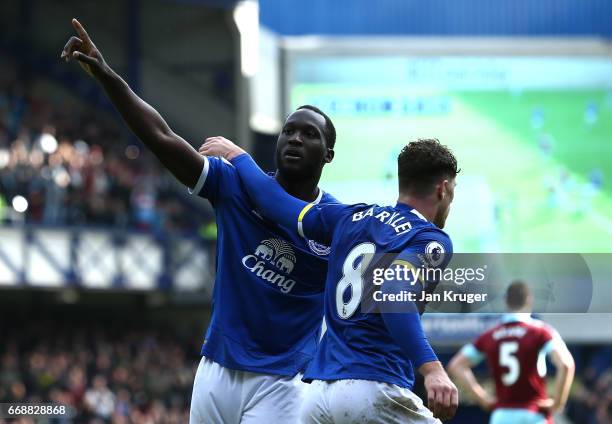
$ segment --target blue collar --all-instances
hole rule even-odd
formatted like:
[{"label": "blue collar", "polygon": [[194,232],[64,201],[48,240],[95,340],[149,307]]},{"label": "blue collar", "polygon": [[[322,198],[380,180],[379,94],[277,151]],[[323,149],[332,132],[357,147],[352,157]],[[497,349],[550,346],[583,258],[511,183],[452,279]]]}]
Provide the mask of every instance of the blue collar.
[{"label": "blue collar", "polygon": [[420,218],[425,221],[429,222],[420,212],[411,206],[405,203],[397,202],[396,203],[395,208],[398,209],[402,209],[412,213]]}]

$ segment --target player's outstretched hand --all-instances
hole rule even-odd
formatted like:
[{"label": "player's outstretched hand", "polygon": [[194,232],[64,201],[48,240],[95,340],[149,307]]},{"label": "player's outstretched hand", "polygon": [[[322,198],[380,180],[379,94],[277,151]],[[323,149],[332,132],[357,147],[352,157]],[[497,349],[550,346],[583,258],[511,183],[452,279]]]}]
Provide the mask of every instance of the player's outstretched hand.
[{"label": "player's outstretched hand", "polygon": [[74,58],[88,74],[97,77],[104,75],[109,69],[101,53],[96,47],[84,28],[77,19],[73,18],[72,24],[78,36],[72,36],[65,45],[60,57],[66,61]]},{"label": "player's outstretched hand", "polygon": [[228,160],[230,160],[239,155],[246,152],[244,150],[226,138],[219,136],[206,138],[203,145],[199,149],[199,153],[206,156],[213,156],[222,157]]},{"label": "player's outstretched hand", "polygon": [[421,366],[420,370],[424,377],[424,382],[428,398],[428,407],[433,413],[435,417],[441,420],[446,420],[450,419],[455,415],[458,405],[458,391],[456,387],[450,379],[440,363],[436,361],[427,363]]}]

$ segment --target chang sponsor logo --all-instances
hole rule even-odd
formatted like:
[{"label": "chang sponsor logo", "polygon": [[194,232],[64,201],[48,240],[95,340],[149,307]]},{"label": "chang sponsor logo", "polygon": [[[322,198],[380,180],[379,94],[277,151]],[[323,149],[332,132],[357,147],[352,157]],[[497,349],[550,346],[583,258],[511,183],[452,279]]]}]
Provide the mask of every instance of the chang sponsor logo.
[{"label": "chang sponsor logo", "polygon": [[288,277],[293,270],[296,262],[296,257],[292,247],[285,241],[278,239],[267,239],[262,241],[255,250],[254,254],[244,256],[241,263],[250,271],[265,281],[278,287],[285,294],[290,293],[297,281]]}]

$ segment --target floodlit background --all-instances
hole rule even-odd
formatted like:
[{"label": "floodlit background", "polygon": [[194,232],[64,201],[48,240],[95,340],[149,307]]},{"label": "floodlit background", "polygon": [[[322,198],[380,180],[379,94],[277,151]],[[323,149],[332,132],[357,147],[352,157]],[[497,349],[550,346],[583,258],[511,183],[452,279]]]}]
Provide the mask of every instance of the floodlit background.
[{"label": "floodlit background", "polygon": [[[403,144],[417,137],[435,137],[453,148],[462,169],[448,225],[457,253],[592,253],[600,265],[612,250],[612,7],[606,0],[502,0],[495,2],[484,0],[309,0],[129,0],[91,1],[10,0],[0,3],[0,397],[0,402],[58,401],[76,406],[81,422],[186,422],[193,376],[210,311],[216,232],[213,212],[207,202],[193,198],[129,132],[95,83],[75,65],[59,61],[61,49],[72,34],[71,17],[79,18],[111,66],[166,118],[175,131],[198,147],[206,136],[225,135],[250,151],[264,169],[272,170],[275,141],[285,116],[302,103],[318,105],[332,117],[338,132],[335,161],[324,170],[321,186],[344,202],[393,203],[396,195],[396,157]],[[568,342],[579,366],[569,405],[559,423],[612,423],[612,314],[593,313],[544,315]],[[424,318],[428,333],[444,361],[497,318],[480,315],[449,316],[437,315]],[[592,311],[602,312],[612,293],[606,272],[594,276]],[[485,423],[488,416],[464,398],[454,423]]]}]

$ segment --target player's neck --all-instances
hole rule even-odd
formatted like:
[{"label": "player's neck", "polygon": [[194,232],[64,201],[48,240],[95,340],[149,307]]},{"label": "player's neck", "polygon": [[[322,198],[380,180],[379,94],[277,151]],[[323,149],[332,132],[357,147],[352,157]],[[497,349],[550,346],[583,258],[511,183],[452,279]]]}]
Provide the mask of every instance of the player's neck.
[{"label": "player's neck", "polygon": [[408,205],[415,209],[422,215],[430,222],[434,222],[433,221],[436,215],[436,208],[427,199],[417,198],[416,197],[400,193],[399,197],[397,202]]},{"label": "player's neck", "polygon": [[307,202],[312,202],[316,200],[319,195],[318,183],[320,175],[319,176],[315,176],[311,179],[305,179],[295,180],[287,178],[277,171],[274,177],[287,193],[297,198]]}]

